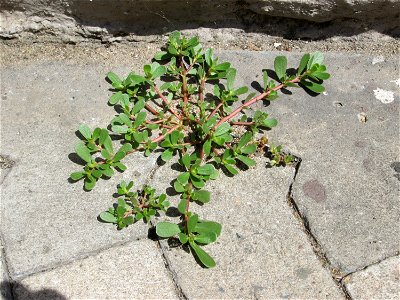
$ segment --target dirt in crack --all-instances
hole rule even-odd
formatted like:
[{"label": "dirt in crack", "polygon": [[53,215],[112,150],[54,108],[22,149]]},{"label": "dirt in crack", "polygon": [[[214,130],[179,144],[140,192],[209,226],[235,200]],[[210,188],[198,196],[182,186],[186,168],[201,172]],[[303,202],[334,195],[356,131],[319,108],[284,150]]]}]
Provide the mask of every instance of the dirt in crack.
[{"label": "dirt in crack", "polygon": [[0,155],[0,169],[5,169],[12,168],[14,166],[15,162],[7,157],[8,156]]}]

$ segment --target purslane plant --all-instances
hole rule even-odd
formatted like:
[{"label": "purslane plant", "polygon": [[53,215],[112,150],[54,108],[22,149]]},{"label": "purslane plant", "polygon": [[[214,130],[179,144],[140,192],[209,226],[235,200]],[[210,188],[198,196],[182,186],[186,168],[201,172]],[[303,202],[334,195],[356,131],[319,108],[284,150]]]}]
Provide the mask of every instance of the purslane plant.
[{"label": "purslane plant", "polygon": [[[172,185],[181,198],[176,208],[181,213],[179,223],[157,222],[156,233],[161,238],[177,237],[182,245],[188,245],[193,253],[206,268],[216,266],[213,259],[202,246],[215,242],[221,232],[221,223],[202,219],[190,209],[192,203],[204,204],[211,200],[211,193],[204,189],[207,181],[217,179],[220,170],[235,176],[241,168],[250,168],[256,164],[252,157],[263,143],[256,139],[259,132],[276,126],[278,121],[260,110],[247,114],[248,107],[259,101],[276,99],[280,89],[300,86],[314,93],[324,92],[322,82],[330,77],[323,62],[323,55],[319,52],[303,55],[296,72],[292,74],[287,71],[287,60],[285,56],[275,57],[274,66],[277,81],[269,78],[267,71],[263,72],[263,91],[259,94],[251,93],[244,97],[248,92],[248,87],[235,87],[236,71],[229,62],[220,62],[211,49],[204,50],[197,37],[187,39],[178,32],[173,32],[164,49],[155,55],[152,62],[144,66],[142,75],[132,72],[124,79],[111,72],[106,75],[114,90],[108,104],[115,106],[118,113],[111,121],[109,129],[96,128],[92,131],[87,125],[80,125],[79,130],[83,139],[75,148],[77,154],[84,162],[83,170],[70,174],[71,179],[76,181],[84,179],[84,189],[91,190],[99,179],[112,177],[115,169],[122,172],[128,167],[121,161],[130,154],[141,150],[147,156],[157,149],[162,150],[161,159],[166,162],[176,156],[182,171]],[[112,207],[98,216],[104,221],[116,224],[119,230],[142,219],[146,222],[152,222],[152,218],[168,208],[170,204],[165,194],[156,195],[155,190],[148,186],[137,192],[132,192],[133,183],[121,182],[118,186],[119,199]],[[293,156],[282,154],[280,147],[269,147],[272,166],[293,162]],[[110,132],[120,143],[117,149],[110,136]]]}]

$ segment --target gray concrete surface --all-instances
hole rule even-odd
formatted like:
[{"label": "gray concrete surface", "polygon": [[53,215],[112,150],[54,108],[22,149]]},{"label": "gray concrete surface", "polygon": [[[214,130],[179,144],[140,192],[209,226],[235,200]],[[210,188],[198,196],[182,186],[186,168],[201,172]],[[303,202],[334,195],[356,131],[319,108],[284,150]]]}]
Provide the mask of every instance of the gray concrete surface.
[{"label": "gray concrete surface", "polygon": [[171,277],[165,267],[160,250],[152,240],[140,240],[106,250],[96,255],[64,265],[56,269],[36,274],[22,280],[14,290],[14,294],[17,299],[38,299],[42,300],[53,299],[59,300],[64,299],[179,299]]},{"label": "gray concrete surface", "polygon": [[389,258],[377,264],[370,266],[365,269],[352,274],[345,278],[347,290],[353,299],[399,299],[400,295],[399,293],[400,273],[400,265],[399,256]]},{"label": "gray concrete surface", "polygon": [[[191,210],[197,211],[200,217],[209,220],[216,220],[222,224],[222,232],[216,243],[204,248],[216,259],[217,267],[209,270],[193,264],[193,256],[179,248],[169,249],[168,244],[163,242],[163,247],[172,270],[185,296],[190,299],[299,299],[344,299],[344,296],[336,285],[328,271],[322,267],[298,221],[288,207],[286,196],[294,174],[294,168],[266,168],[266,159],[257,158],[257,166],[234,177],[221,176],[218,180],[210,182],[207,189],[212,192],[211,201],[200,208],[195,203],[191,203]],[[176,170],[172,173],[170,163],[156,171],[152,185],[161,190],[171,187],[170,182],[171,174],[180,175]]]},{"label": "gray concrete surface", "polygon": [[[332,78],[326,82],[326,93],[316,97],[309,97],[300,89],[293,90],[293,95],[285,95],[263,108],[279,119],[279,125],[268,134],[274,143],[282,143],[293,153],[301,157],[302,161],[293,189],[293,196],[302,214],[307,220],[312,232],[321,244],[333,266],[344,274],[354,271],[389,256],[395,255],[399,250],[399,227],[394,225],[399,221],[399,180],[394,167],[399,161],[398,143],[399,129],[399,64],[397,59],[380,58],[381,62],[375,57],[352,56],[337,54],[326,55],[326,62]],[[225,59],[230,59],[236,62],[239,74],[244,74],[240,83],[250,82],[264,68],[273,68],[273,53],[260,53],[231,52],[220,55]],[[375,94],[378,88],[386,91],[388,101]],[[367,118],[365,123],[359,121],[358,114],[365,112]],[[297,60],[291,55],[289,65],[297,66]]]},{"label": "gray concrete surface", "polygon": [[7,300],[11,298],[11,289],[9,276],[8,272],[7,265],[5,258],[3,244],[2,246],[2,242],[0,239],[0,299],[3,300]]},{"label": "gray concrete surface", "polygon": [[[212,184],[213,202],[198,211],[203,217],[212,219],[221,216],[225,224],[221,242],[208,247],[221,266],[208,272],[198,267],[190,255],[176,249],[164,250],[177,284],[190,298],[202,297],[200,286],[215,297],[232,297],[242,292],[251,297],[308,297],[333,299],[343,297],[330,275],[340,278],[398,254],[399,236],[397,223],[399,218],[398,192],[399,162],[398,152],[399,76],[398,62],[395,58],[336,54],[326,54],[328,68],[333,76],[326,84],[327,93],[314,98],[300,90],[295,90],[292,95],[284,95],[277,101],[258,106],[280,120],[278,127],[267,133],[273,142],[284,144],[288,150],[303,159],[293,186],[292,196],[316,241],[328,260],[322,262],[314,255],[308,239],[285,200],[293,174],[292,168],[266,169],[259,163],[261,176],[256,176],[255,170]],[[138,156],[129,157],[130,168],[109,181],[101,181],[96,189],[89,193],[82,191],[82,184],[69,184],[66,177],[77,168],[68,157],[78,139],[73,135],[79,123],[104,126],[112,119],[113,109],[105,105],[109,94],[104,76],[110,69],[122,74],[131,68],[138,70],[144,62],[140,55],[132,61],[114,51],[114,60],[97,60],[94,64],[84,57],[65,59],[47,57],[45,61],[25,51],[26,58],[23,62],[1,66],[1,155],[15,162],[11,168],[2,170],[1,197],[1,231],[10,279],[16,281],[14,291],[33,291],[36,298],[41,296],[40,288],[69,298],[80,262],[90,262],[92,269],[86,264],[87,275],[93,285],[101,284],[107,276],[96,263],[101,255],[112,256],[113,250],[135,248],[147,234],[147,227],[139,223],[123,231],[97,221],[96,216],[114,201],[112,194],[120,179],[136,178],[138,184],[145,182],[156,165],[154,157],[148,160]],[[238,85],[261,81],[261,68],[272,68],[275,53],[221,52],[221,60],[230,59],[238,70]],[[164,175],[168,170],[164,167],[155,173],[158,183],[169,184]],[[160,251],[148,241],[149,252],[159,260]],[[65,278],[66,284],[51,282],[46,286],[43,282],[50,278]],[[196,288],[188,284],[189,271],[194,273]],[[152,277],[164,272],[163,266],[146,274]],[[256,197],[247,199],[250,191],[245,188],[257,189]],[[289,54],[289,65],[295,62],[299,55]],[[235,287],[236,277],[245,280],[239,288]],[[366,122],[360,122],[360,113],[366,114]],[[257,211],[250,205],[257,200]],[[237,193],[234,202],[228,202]],[[252,212],[253,221],[247,217]],[[122,265],[116,260],[115,267]],[[336,268],[338,273],[330,274]]]},{"label": "gray concrete surface", "polygon": [[[89,193],[82,190],[82,182],[71,184],[67,180],[71,172],[80,170],[80,166],[75,164],[70,160],[69,155],[74,152],[74,146],[79,140],[74,133],[81,122],[93,127],[98,126],[106,126],[113,116],[113,109],[107,106],[108,83],[103,79],[109,68],[90,68],[62,65],[54,62],[42,65],[32,65],[22,69],[18,68],[2,69],[1,140],[1,153],[13,159],[15,163],[3,181],[1,188],[1,229],[4,234],[5,248],[10,261],[9,269],[13,277],[23,276],[55,265],[61,262],[84,256],[94,251],[107,248],[118,243],[147,236],[147,226],[134,226],[131,230],[118,232],[111,226],[106,226],[96,220],[97,215],[108,208],[115,200],[112,196],[119,181],[111,180],[101,180],[93,191]],[[136,154],[126,159],[131,166],[125,173],[115,176],[120,180],[129,180],[134,179],[138,186],[142,185],[155,166],[155,157],[147,159]]]}]

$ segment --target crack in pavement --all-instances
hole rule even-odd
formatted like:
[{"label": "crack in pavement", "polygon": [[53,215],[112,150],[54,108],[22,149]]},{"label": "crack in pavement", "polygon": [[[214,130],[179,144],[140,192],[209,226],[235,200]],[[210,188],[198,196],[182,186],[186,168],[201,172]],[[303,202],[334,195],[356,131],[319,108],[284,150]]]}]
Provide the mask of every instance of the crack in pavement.
[{"label": "crack in pavement", "polygon": [[121,247],[133,242],[148,239],[148,235],[142,235],[144,236],[139,236],[122,241],[111,244],[108,246],[96,249],[96,250],[85,252],[80,253],[74,256],[69,259],[61,261],[56,263],[52,263],[45,266],[38,267],[20,274],[17,274],[9,278],[13,281],[20,280],[33,276],[37,274],[44,273],[58,268],[64,266],[70,265],[75,262],[84,260],[90,257],[95,256],[105,251],[109,250],[113,248]]},{"label": "crack in pavement", "polygon": [[164,246],[161,244],[160,240],[157,240],[157,243],[160,249],[165,266],[165,267],[170,275],[174,285],[179,298],[179,299],[184,300],[188,300],[189,298],[187,297],[179,283],[176,272],[171,268],[171,264],[165,252],[166,251]]},{"label": "crack in pavement", "polygon": [[400,256],[400,251],[396,251],[395,254],[388,256],[385,257],[379,260],[364,266],[364,267],[358,269],[348,273],[341,278],[340,280],[344,285],[346,280],[346,279],[353,274],[367,269],[368,268],[372,266],[378,265],[386,260]]},{"label": "crack in pavement", "polygon": [[293,196],[292,190],[301,164],[302,159],[300,157],[293,155],[295,158],[294,170],[294,174],[291,182],[289,188],[287,195],[287,202],[292,211],[292,213],[299,222],[311,245],[313,251],[321,263],[323,267],[328,270],[334,282],[344,295],[346,299],[351,300],[352,298],[346,287],[342,281],[344,275],[337,269],[333,267],[330,261],[327,257],[325,252],[320,244],[317,239],[311,231],[307,218],[303,215],[301,213]]}]

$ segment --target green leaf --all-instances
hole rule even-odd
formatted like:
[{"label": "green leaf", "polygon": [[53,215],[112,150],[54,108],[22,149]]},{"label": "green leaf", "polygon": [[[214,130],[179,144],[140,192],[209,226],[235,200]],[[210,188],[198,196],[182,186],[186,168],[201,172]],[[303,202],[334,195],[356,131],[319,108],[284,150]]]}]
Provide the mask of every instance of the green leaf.
[{"label": "green leaf", "polygon": [[181,232],[181,231],[178,225],[173,223],[167,222],[159,222],[156,226],[156,232],[159,237],[166,238],[174,236]]},{"label": "green leaf", "polygon": [[199,221],[196,225],[194,232],[200,233],[200,234],[209,232],[213,232],[214,233],[218,236],[220,235],[222,228],[221,224],[218,223],[213,221]]},{"label": "green leaf", "polygon": [[192,183],[194,187],[199,189],[203,188],[205,184],[204,181],[191,175],[190,178],[191,179],[191,183]]},{"label": "green leaf", "polygon": [[110,159],[111,155],[106,149],[103,149],[101,152],[101,154],[104,158],[109,159]]},{"label": "green leaf", "polygon": [[246,154],[252,154],[256,152],[257,148],[256,144],[253,144],[249,145],[245,147],[241,148],[241,153]]},{"label": "green leaf", "polygon": [[231,65],[229,62],[225,62],[220,64],[219,64],[214,67],[214,70],[219,71],[225,71],[229,69]]},{"label": "green leaf", "polygon": [[316,51],[310,55],[310,58],[308,62],[307,67],[309,69],[311,69],[313,65],[317,64],[321,65],[323,63],[324,59],[324,57],[322,53],[318,51]]},{"label": "green leaf", "polygon": [[90,151],[86,146],[84,143],[78,143],[75,148],[75,150],[79,157],[83,159],[86,162],[91,164],[92,158]]},{"label": "green leaf", "polygon": [[184,154],[186,155],[183,155],[181,160],[184,166],[188,169],[189,169],[190,165],[190,160],[191,162],[190,155],[188,154]]},{"label": "green leaf", "polygon": [[117,223],[117,219],[114,215],[107,211],[100,213],[99,218],[103,221],[109,223]]},{"label": "green leaf", "polygon": [[208,268],[216,267],[215,266],[216,264],[212,257],[194,242],[190,242],[190,245],[191,247],[194,251],[196,255],[204,266]]},{"label": "green leaf", "polygon": [[233,90],[233,87],[236,75],[236,69],[233,68],[229,68],[227,71],[226,75],[227,79],[227,86],[228,90]]},{"label": "green leaf", "polygon": [[277,56],[275,59],[274,64],[274,68],[277,76],[282,82],[282,79],[286,77],[287,62],[287,58],[284,56]]},{"label": "green leaf", "polygon": [[132,109],[131,113],[134,115],[136,115],[138,113],[145,107],[145,103],[143,99],[141,99],[137,101]]},{"label": "green leaf", "polygon": [[216,168],[212,165],[210,164],[206,164],[197,168],[197,173],[201,175],[210,175],[214,173],[215,169]]},{"label": "green leaf", "polygon": [[277,126],[278,123],[276,119],[265,119],[263,122],[263,126],[270,128],[272,128],[276,126]]},{"label": "green leaf", "polygon": [[115,162],[117,163],[114,163],[114,167],[118,168],[120,171],[125,171],[127,168],[125,165],[119,162]]},{"label": "green leaf", "polygon": [[145,111],[141,111],[143,112],[138,113],[134,122],[133,127],[136,128],[140,126],[145,120],[146,119],[146,115],[147,115]]},{"label": "green leaf", "polygon": [[179,240],[182,244],[186,244],[188,241],[188,236],[184,233],[181,232],[178,234]]},{"label": "green leaf", "polygon": [[264,70],[263,73],[263,89],[266,90],[268,86],[268,74],[266,70]]},{"label": "green leaf", "polygon": [[209,244],[215,242],[217,239],[217,235],[213,232],[206,232],[199,235],[195,236],[194,240],[198,243],[205,244]]},{"label": "green leaf", "polygon": [[103,175],[104,175],[108,177],[112,177],[114,174],[114,173],[113,169],[109,168],[108,168],[106,169],[105,169],[102,171]]},{"label": "green leaf", "polygon": [[177,182],[178,180],[182,185],[186,185],[188,182],[190,175],[190,173],[188,172],[183,172],[185,173],[181,173],[177,178]]},{"label": "green leaf", "polygon": [[76,181],[82,179],[84,176],[85,178],[85,173],[83,172],[74,172],[70,174],[70,177],[71,179]]},{"label": "green leaf", "polygon": [[193,214],[189,217],[187,225],[188,233],[194,232],[193,231],[195,228],[198,221],[198,219],[199,219],[197,214]]},{"label": "green leaf", "polygon": [[169,148],[165,150],[161,155],[161,159],[166,162],[170,160],[173,156],[173,150]]},{"label": "green leaf", "polygon": [[304,54],[301,60],[297,71],[297,75],[303,74],[302,73],[307,66],[308,62],[310,58],[310,54],[306,53],[308,54]]},{"label": "green leaf", "polygon": [[248,87],[245,86],[243,87],[238,88],[235,92],[236,95],[241,95],[248,92]]},{"label": "green leaf", "polygon": [[183,193],[185,190],[184,186],[178,181],[175,181],[174,184],[174,188],[177,193]]},{"label": "green leaf", "polygon": [[220,124],[217,128],[214,134],[215,136],[219,136],[224,134],[228,132],[231,128],[231,127],[227,122],[223,122],[225,123]]},{"label": "green leaf", "polygon": [[330,74],[325,72],[315,72],[311,74],[316,77],[317,77],[317,78],[322,80],[326,80],[330,78]]},{"label": "green leaf", "polygon": [[246,165],[246,166],[251,167],[256,165],[256,162],[254,160],[242,155],[238,155],[237,158]]},{"label": "green leaf", "polygon": [[211,151],[211,140],[207,140],[203,145],[203,149],[206,156],[209,156]]},{"label": "green leaf", "polygon": [[155,79],[163,75],[167,72],[167,70],[165,66],[160,66],[155,69],[155,70],[152,74],[152,79]]},{"label": "green leaf", "polygon": [[99,140],[99,144],[102,145],[104,145],[105,149],[110,153],[113,153],[112,141],[110,136],[109,135],[108,131],[105,129],[101,129]]},{"label": "green leaf", "polygon": [[186,213],[187,205],[187,200],[185,199],[181,199],[181,201],[179,203],[177,209],[178,207],[178,211],[182,214],[185,214]]},{"label": "green leaf", "polygon": [[113,83],[114,83],[118,84],[121,83],[121,79],[116,74],[112,72],[110,72],[107,74],[107,78]]},{"label": "green leaf", "polygon": [[313,92],[317,93],[321,93],[325,91],[325,89],[322,85],[309,81],[302,80],[301,82],[305,87]]},{"label": "green leaf", "polygon": [[208,203],[210,201],[211,193],[209,191],[203,190],[197,190],[193,192],[192,197],[193,200],[198,201],[204,203]]},{"label": "green leaf", "polygon": [[238,173],[238,172],[235,168],[228,164],[224,164],[224,166],[228,171],[229,172],[233,175],[237,175]]},{"label": "green leaf", "polygon": [[94,187],[96,183],[97,182],[93,179],[94,180],[91,180],[87,178],[86,177],[84,184],[85,189],[90,190],[92,190]]},{"label": "green leaf", "polygon": [[79,127],[79,131],[86,140],[89,140],[92,136],[90,128],[86,125],[85,124],[81,124]]},{"label": "green leaf", "polygon": [[213,51],[210,47],[210,49],[207,49],[205,52],[205,59],[208,66],[212,66],[213,55]]},{"label": "green leaf", "polygon": [[249,131],[245,133],[241,138],[238,144],[238,147],[239,149],[243,147],[250,142],[253,137],[253,133]]},{"label": "green leaf", "polygon": [[167,52],[163,51],[156,53],[154,57],[154,59],[158,60],[162,60],[166,59],[170,57]]},{"label": "green leaf", "polygon": [[109,99],[109,103],[112,105],[118,104],[121,100],[121,103],[124,97],[123,95],[125,95],[120,91],[118,92],[113,94]]}]

